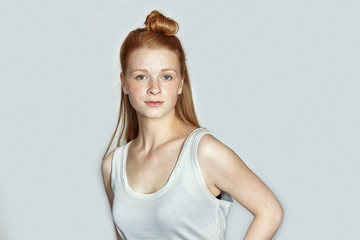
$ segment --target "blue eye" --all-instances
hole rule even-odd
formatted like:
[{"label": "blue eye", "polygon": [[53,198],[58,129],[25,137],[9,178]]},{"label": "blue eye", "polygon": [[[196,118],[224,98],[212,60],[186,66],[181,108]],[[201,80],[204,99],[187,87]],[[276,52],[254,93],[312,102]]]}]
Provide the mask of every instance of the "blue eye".
[{"label": "blue eye", "polygon": [[173,78],[169,75],[166,75],[162,77],[166,80],[171,80]]},{"label": "blue eye", "polygon": [[143,75],[139,75],[135,78],[138,80],[144,80],[145,78],[145,76]]}]

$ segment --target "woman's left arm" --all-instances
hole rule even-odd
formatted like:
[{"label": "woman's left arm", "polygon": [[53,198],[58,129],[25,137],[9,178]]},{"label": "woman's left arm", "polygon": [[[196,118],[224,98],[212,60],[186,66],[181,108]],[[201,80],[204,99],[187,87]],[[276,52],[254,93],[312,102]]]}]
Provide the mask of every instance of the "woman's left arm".
[{"label": "woman's left arm", "polygon": [[227,193],[233,197],[237,201],[254,215],[254,219],[250,225],[244,239],[249,240],[254,239],[258,240],[263,239],[272,239],[282,221],[283,215],[283,210],[278,200],[271,191],[262,181],[262,180],[253,173],[240,158],[237,154],[211,135],[204,135],[200,141],[198,149],[198,158],[200,166],[209,189],[218,189]]}]

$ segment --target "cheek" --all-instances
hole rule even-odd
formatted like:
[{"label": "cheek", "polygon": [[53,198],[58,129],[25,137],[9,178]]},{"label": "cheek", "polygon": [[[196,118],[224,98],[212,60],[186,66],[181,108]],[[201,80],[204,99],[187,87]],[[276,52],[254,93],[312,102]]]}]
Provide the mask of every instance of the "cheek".
[{"label": "cheek", "polygon": [[126,89],[128,90],[128,95],[130,102],[132,105],[137,104],[135,103],[141,99],[141,98],[139,97],[143,95],[143,91],[142,88],[141,88],[137,86],[130,86]]},{"label": "cheek", "polygon": [[139,88],[133,88],[129,89],[129,94],[135,96],[136,96],[141,94],[141,89]]},{"label": "cheek", "polygon": [[167,88],[168,92],[167,90],[167,95],[171,100],[174,104],[175,104],[178,98],[179,94],[179,85],[173,85],[175,86],[171,86],[168,90]]},{"label": "cheek", "polygon": [[132,96],[136,96],[140,94],[141,94],[142,90],[141,86],[134,84],[127,84],[127,90],[129,95]]}]

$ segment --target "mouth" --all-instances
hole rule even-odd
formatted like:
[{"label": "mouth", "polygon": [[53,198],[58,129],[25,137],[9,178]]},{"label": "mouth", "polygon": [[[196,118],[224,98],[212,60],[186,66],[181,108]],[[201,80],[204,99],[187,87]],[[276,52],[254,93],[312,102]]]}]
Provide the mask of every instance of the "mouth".
[{"label": "mouth", "polygon": [[165,102],[163,101],[145,101],[146,104],[153,107],[159,106],[163,104]]}]

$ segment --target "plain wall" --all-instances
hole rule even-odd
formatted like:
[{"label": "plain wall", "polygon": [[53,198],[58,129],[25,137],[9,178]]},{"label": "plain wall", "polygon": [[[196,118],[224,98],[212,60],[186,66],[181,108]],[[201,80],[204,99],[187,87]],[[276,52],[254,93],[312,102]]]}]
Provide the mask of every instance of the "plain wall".
[{"label": "plain wall", "polygon": [[[358,221],[360,196],[358,188],[360,166],[359,162],[360,130],[359,92],[360,68],[360,6],[357,0],[247,1],[118,1],[20,0],[0,2],[0,115],[0,240],[12,240],[115,239],[110,210],[103,187],[100,170],[101,160],[116,125],[120,93],[118,52],[122,41],[130,30],[141,26],[150,10],[157,9],[176,20],[180,26],[179,36],[186,50],[196,109],[202,126],[207,127],[219,139],[234,150],[257,175],[270,187],[282,203],[285,213],[283,223],[274,239],[358,239]],[[252,218],[251,214],[235,202],[228,217],[227,240],[242,239]]]}]

